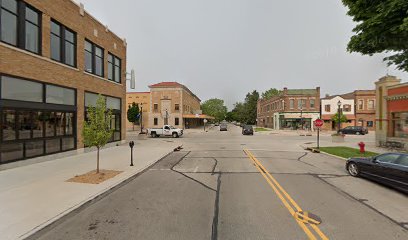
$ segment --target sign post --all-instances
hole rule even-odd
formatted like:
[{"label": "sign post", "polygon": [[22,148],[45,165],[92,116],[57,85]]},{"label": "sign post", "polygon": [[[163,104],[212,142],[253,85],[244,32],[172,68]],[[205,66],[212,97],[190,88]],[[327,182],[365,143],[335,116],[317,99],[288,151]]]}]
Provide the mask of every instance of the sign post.
[{"label": "sign post", "polygon": [[320,130],[324,123],[323,120],[319,119],[317,119],[314,121],[314,125],[317,129],[317,149],[321,148],[320,147]]},{"label": "sign post", "polygon": [[203,120],[204,124],[204,130],[205,132],[206,122],[207,124],[207,119],[205,119]]}]

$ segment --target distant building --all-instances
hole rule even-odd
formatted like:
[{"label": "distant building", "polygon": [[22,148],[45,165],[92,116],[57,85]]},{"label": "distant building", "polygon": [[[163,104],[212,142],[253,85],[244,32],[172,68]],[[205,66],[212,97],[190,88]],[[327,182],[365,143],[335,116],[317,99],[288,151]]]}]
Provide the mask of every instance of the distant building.
[{"label": "distant building", "polygon": [[201,100],[184,85],[176,82],[163,82],[155,84],[149,86],[150,90],[150,103],[149,118],[147,127],[160,127],[167,124],[182,128],[186,128],[198,126],[203,124],[204,119],[213,119],[212,117],[204,115],[200,109],[201,105],[200,104]]},{"label": "distant building", "polygon": [[375,83],[376,85],[376,98],[377,102],[376,113],[376,141],[377,145],[381,145],[385,142],[400,142],[405,144],[405,148],[408,149],[408,83],[399,83],[402,81],[393,76],[385,76]]},{"label": "distant building", "polygon": [[334,130],[338,128],[334,121],[332,121],[332,117],[338,112],[338,103],[340,100],[340,109],[342,113],[346,116],[347,122],[341,124],[341,128],[349,126],[362,126],[370,130],[375,130],[375,90],[357,90],[350,93],[339,95],[327,96],[321,100],[321,116],[325,123],[323,127],[324,130]]},{"label": "distant building", "polygon": [[257,106],[257,125],[259,126],[277,129],[299,129],[303,127],[305,129],[314,129],[313,122],[320,117],[320,86],[315,89],[290,89],[284,88],[280,95],[267,99],[259,99]]},{"label": "distant building", "polygon": [[[148,126],[149,119],[150,103],[150,92],[127,92],[126,97],[126,112],[132,105],[134,103],[138,104],[139,110],[142,110],[141,116],[140,116],[143,122],[143,124],[142,122],[143,127]],[[133,127],[133,123],[126,121],[127,125],[126,124],[127,129],[132,129]]]}]

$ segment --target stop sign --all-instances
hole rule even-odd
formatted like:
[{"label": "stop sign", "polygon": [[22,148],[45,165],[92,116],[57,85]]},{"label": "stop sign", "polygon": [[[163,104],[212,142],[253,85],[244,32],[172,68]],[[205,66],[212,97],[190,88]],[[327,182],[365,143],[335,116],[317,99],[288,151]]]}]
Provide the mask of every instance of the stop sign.
[{"label": "stop sign", "polygon": [[324,123],[323,120],[319,119],[317,119],[314,121],[314,125],[318,128],[322,127]]}]

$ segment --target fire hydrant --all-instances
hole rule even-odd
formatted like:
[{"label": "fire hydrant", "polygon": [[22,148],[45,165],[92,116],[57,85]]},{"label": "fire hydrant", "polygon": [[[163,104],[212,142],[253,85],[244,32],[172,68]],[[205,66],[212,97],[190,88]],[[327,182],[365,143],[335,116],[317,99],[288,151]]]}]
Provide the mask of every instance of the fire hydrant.
[{"label": "fire hydrant", "polygon": [[358,145],[360,148],[360,153],[363,154],[365,153],[365,143],[363,142],[359,142]]}]

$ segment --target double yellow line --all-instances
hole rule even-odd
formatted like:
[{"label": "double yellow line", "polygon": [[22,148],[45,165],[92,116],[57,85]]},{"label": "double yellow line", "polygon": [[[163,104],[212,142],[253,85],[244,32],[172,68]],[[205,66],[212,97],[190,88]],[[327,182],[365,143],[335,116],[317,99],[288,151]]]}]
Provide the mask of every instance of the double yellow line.
[{"label": "double yellow line", "polygon": [[303,211],[300,207],[290,196],[267,170],[253,154],[249,150],[245,149],[244,151],[249,158],[271,187],[287,209],[294,218],[298,224],[306,234],[310,240],[316,240],[320,238],[324,240],[328,240],[328,238],[319,228],[316,224],[306,223],[301,220],[297,217],[299,213],[302,213]]}]

